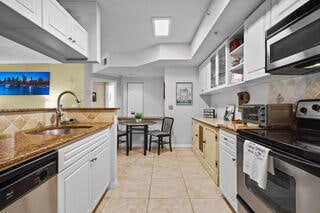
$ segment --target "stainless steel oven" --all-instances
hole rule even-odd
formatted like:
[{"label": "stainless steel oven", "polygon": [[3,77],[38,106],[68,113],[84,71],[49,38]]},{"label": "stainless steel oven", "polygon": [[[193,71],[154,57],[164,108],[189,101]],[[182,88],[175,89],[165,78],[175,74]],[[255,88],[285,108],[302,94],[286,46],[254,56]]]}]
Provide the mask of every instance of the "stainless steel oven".
[{"label": "stainless steel oven", "polygon": [[[320,196],[320,178],[304,169],[308,167],[312,170],[319,170],[319,165],[313,163],[290,155],[270,147],[272,149],[271,154],[273,157],[275,170],[274,174],[268,173],[267,187],[265,190],[260,188],[257,183],[250,179],[249,176],[242,171],[243,163],[243,147],[244,139],[239,135],[237,146],[237,188],[238,212],[255,212],[259,213],[278,212],[318,213],[320,210],[320,204],[319,200]],[[298,167],[304,167],[302,169]]]},{"label": "stainless steel oven", "polygon": [[[240,130],[237,139],[237,188],[238,212],[261,212],[266,213],[270,212],[309,213],[320,213],[320,109],[320,99],[318,100],[300,100],[297,105],[296,112],[297,128],[277,129],[262,129]],[[274,165],[274,172],[268,172],[266,189],[260,188],[256,182],[250,179],[248,175],[243,172],[243,157],[244,145],[245,139],[270,149],[270,155],[273,159]]]},{"label": "stainless steel oven", "polygon": [[275,74],[284,74],[289,75],[294,74],[301,74],[313,72],[320,70],[320,0],[310,0],[291,14],[267,31],[266,40],[266,57],[267,55],[266,64],[266,71]]}]

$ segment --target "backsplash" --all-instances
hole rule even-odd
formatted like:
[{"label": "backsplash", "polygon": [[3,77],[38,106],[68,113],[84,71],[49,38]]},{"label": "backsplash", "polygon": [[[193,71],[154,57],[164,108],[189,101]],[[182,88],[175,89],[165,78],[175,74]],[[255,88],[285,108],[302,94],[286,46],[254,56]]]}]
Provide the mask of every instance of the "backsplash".
[{"label": "backsplash", "polygon": [[16,132],[19,131],[34,128],[38,126],[47,125],[52,125],[55,121],[55,113],[45,112],[39,112],[35,113],[29,112],[31,113],[23,114],[8,114],[0,115],[0,130],[1,134],[0,135],[1,137],[10,136]]},{"label": "backsplash", "polygon": [[[220,119],[224,116],[225,110],[226,105],[231,104],[237,105],[238,102],[237,95],[238,92],[245,91],[249,92],[250,96],[250,104],[258,104],[277,103],[277,96],[280,94],[283,99],[282,103],[291,103],[296,104],[297,101],[301,99],[320,99],[320,73],[314,74],[292,77],[282,80],[273,81],[269,83],[261,83],[261,84],[248,87],[239,88],[232,91],[225,92],[217,94],[210,96],[210,106],[216,108],[217,115]],[[236,111],[235,119],[241,119],[241,113]]]},{"label": "backsplash", "polygon": [[[18,131],[30,129],[42,126],[55,125],[55,112],[41,112],[37,111],[37,112],[28,111],[28,112],[4,113],[0,113],[0,138],[5,138],[14,136],[14,133]],[[64,114],[61,120],[65,120],[67,118],[73,118],[77,122],[85,123],[102,122],[114,122],[114,110],[95,110],[93,109],[89,111],[87,110],[80,111],[82,110],[76,111],[78,110],[67,112],[69,111],[64,111]]]},{"label": "backsplash", "polygon": [[276,103],[276,99],[279,94],[284,98],[283,102],[286,103],[297,103],[295,102],[301,99],[320,99],[320,75],[319,73],[317,74],[297,77],[284,80],[277,81],[270,84],[269,91],[269,102],[272,103]]}]

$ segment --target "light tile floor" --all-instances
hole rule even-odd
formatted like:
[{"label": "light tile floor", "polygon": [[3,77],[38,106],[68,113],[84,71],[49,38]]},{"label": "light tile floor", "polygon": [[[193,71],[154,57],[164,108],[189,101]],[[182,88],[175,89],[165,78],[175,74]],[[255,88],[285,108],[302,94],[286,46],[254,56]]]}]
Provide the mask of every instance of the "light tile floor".
[{"label": "light tile floor", "polygon": [[174,148],[172,152],[165,148],[161,151],[160,157],[157,155],[155,148],[144,157],[142,149],[137,148],[130,152],[129,156],[125,155],[124,148],[120,148],[118,155],[118,184],[116,188],[108,191],[107,192],[96,209],[95,213],[178,213],[216,213],[232,212],[223,199],[218,188],[203,167],[193,152],[191,148]]}]

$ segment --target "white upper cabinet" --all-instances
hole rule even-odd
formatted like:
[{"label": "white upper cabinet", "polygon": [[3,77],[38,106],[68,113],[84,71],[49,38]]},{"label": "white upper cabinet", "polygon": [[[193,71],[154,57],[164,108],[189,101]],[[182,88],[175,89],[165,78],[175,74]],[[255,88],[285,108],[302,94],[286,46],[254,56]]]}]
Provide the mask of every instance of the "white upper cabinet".
[{"label": "white upper cabinet", "polygon": [[244,80],[246,81],[270,75],[265,73],[265,33],[268,27],[267,14],[267,2],[264,2],[259,8],[252,13],[245,21],[244,26]]},{"label": "white upper cabinet", "polygon": [[61,62],[67,62],[71,61],[76,62],[80,61],[82,62],[88,60],[88,33],[57,0],[0,0],[0,36],[4,36],[11,40],[21,44]]},{"label": "white upper cabinet", "polygon": [[210,87],[210,73],[211,65],[210,61],[206,61],[206,62],[202,64],[199,68],[199,93],[201,94],[208,90]]},{"label": "white upper cabinet", "polygon": [[5,4],[23,16],[39,26],[43,25],[42,24],[42,7],[41,9],[42,1],[40,0],[1,0],[1,2]]},{"label": "white upper cabinet", "polygon": [[71,36],[69,36],[69,18],[70,14],[55,0],[44,0],[43,3],[43,28],[61,40],[67,43],[67,42],[69,38],[69,42],[73,42]]},{"label": "white upper cabinet", "polygon": [[55,0],[44,0],[43,3],[43,28],[82,54],[87,56],[88,52],[88,34],[84,28]]},{"label": "white upper cabinet", "polygon": [[271,24],[272,26],[280,21],[288,15],[294,11],[305,3],[309,1],[310,0],[269,0],[271,3],[271,11],[270,9],[271,15]]},{"label": "white upper cabinet", "polygon": [[84,55],[88,55],[88,34],[86,30],[75,20],[71,17],[70,18],[70,29],[70,35],[71,41],[73,44],[73,48],[74,48],[78,51]]}]

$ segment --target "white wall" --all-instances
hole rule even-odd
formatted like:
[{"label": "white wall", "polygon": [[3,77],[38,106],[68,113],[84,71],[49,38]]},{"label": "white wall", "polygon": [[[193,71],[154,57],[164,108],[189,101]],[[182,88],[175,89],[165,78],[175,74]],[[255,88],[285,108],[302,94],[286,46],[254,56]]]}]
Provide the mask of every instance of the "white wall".
[{"label": "white wall", "polygon": [[[127,113],[127,99],[128,101],[127,87],[128,83],[143,83],[144,85],[144,97],[143,116],[163,116],[164,114],[163,107],[164,103],[163,94],[163,86],[164,82],[163,77],[123,77],[121,80],[121,91],[118,92],[119,98],[123,99],[122,100],[121,107],[121,115],[123,116],[127,116],[126,111]],[[122,97],[120,97],[121,95],[122,93]]]},{"label": "white wall", "polygon": [[[268,91],[269,85],[265,83],[262,84],[253,86],[241,88],[230,91],[217,94],[211,96],[210,107],[212,107],[216,108],[217,117],[219,118],[223,118],[225,112],[226,106],[226,105],[231,104],[236,105],[236,108],[238,108],[238,98],[237,94],[238,92],[247,91],[250,95],[250,99],[249,103],[252,104],[264,104],[268,103]],[[241,119],[241,113],[236,109],[235,119]]]},{"label": "white wall", "polygon": [[[200,98],[198,91],[198,72],[196,68],[190,67],[180,67],[178,68],[166,68],[164,73],[165,87],[165,116],[172,117],[174,118],[173,133],[173,146],[192,146],[192,116],[201,116],[203,108],[207,107],[206,103]],[[193,104],[188,106],[182,106],[176,105],[176,82],[193,82]],[[173,105],[173,110],[169,110],[169,105]]]}]

